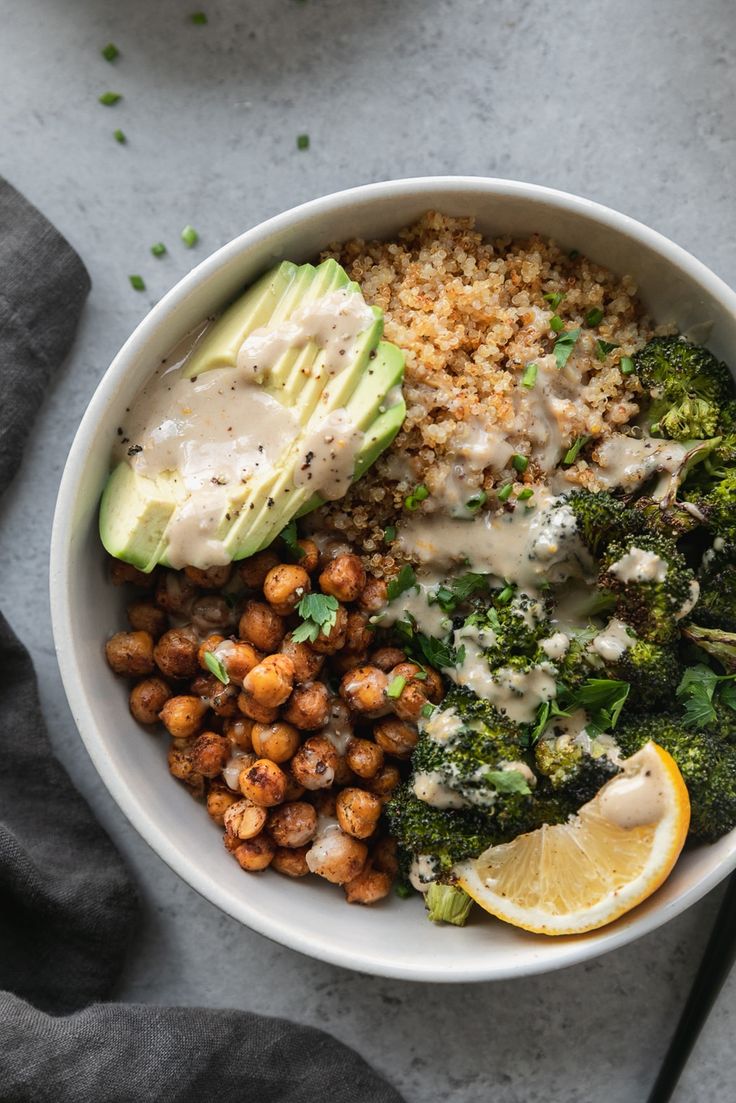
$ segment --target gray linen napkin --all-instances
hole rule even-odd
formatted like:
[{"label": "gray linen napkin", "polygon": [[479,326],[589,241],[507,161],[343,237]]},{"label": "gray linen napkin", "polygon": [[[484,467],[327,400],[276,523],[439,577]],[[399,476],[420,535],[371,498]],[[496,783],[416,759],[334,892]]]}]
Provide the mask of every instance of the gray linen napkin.
[{"label": "gray linen napkin", "polygon": [[[246,1012],[102,1003],[119,975],[137,916],[136,892],[118,854],[50,749],[39,704],[35,675],[28,654],[0,613],[0,1100],[4,1103],[225,1103],[252,1100],[261,1103],[364,1103],[401,1103],[400,1096],[353,1051],[319,1030]],[[51,376],[68,354],[90,281],[78,256],[41,214],[0,178],[0,495],[17,469],[33,418]]]}]

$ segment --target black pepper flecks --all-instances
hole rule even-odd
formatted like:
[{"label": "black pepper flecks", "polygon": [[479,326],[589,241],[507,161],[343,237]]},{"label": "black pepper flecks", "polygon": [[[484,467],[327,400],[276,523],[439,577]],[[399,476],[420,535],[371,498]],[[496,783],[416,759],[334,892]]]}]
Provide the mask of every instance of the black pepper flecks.
[{"label": "black pepper flecks", "polygon": [[143,450],[142,446],[138,445],[132,445],[127,451],[128,456],[133,456],[139,453]]}]

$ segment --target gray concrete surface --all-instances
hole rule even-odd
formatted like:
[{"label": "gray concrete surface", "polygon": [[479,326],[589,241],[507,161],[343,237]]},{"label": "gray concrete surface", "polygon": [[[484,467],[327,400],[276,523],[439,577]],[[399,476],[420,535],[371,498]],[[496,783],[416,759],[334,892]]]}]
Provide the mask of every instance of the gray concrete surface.
[{"label": "gray concrete surface", "polygon": [[[645,1096],[697,962],[718,899],[716,893],[666,928],[606,958],[559,974],[492,985],[427,987],[370,979],[311,961],[271,944],[220,914],[175,877],[133,832],[101,786],[73,727],[58,676],[50,635],[46,580],[52,507],[68,446],[91,392],[117,348],[153,302],[196,261],[243,229],[304,199],[360,182],[434,172],[500,175],[567,188],[620,208],[675,238],[732,283],[735,279],[733,183],[736,173],[734,12],[729,0],[592,0],[588,3],[503,0],[195,0],[0,0],[0,169],[68,235],[89,266],[94,285],[74,353],[41,412],[23,466],[4,505],[0,538],[0,603],[32,650],[54,745],[135,871],[144,896],[145,916],[119,994],[123,999],[250,1008],[321,1025],[356,1047],[414,1102],[493,1100],[497,1103],[636,1103]],[[736,982],[728,983],[682,1081],[678,1103],[731,1099],[736,1071]],[[202,243],[191,253],[178,242],[179,231],[188,222],[199,228]],[[97,96],[110,88],[125,95],[114,109],[98,105]],[[110,40],[123,54],[112,66],[98,52]],[[126,282],[129,273],[143,274],[149,290],[136,294]],[[169,255],[157,262],[147,250],[158,239],[167,242]],[[187,17],[197,7],[207,10],[208,26],[194,26]],[[297,152],[296,135],[309,132],[311,149]],[[117,126],[129,136],[125,147],[111,138]]]}]

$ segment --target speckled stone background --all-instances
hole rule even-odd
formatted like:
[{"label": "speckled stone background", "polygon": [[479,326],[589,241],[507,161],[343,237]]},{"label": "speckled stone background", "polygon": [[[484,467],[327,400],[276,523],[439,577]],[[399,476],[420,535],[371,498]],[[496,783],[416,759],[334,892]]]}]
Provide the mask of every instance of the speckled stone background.
[{"label": "speckled stone background", "polygon": [[[145,917],[118,995],[129,1000],[234,1006],[289,1016],[324,1027],[358,1049],[414,1102],[492,1100],[496,1103],[635,1103],[644,1099],[694,971],[717,903],[717,892],[664,929],[601,960],[546,977],[474,986],[425,986],[371,979],[308,960],[245,930],[189,890],[137,837],[104,790],[75,731],[60,684],[50,633],[46,583],[49,533],[58,480],[80,415],[109,360],[152,303],[202,256],[261,219],[311,197],[361,182],[432,173],[488,174],[539,182],[577,192],[621,209],[673,237],[730,282],[736,281],[734,234],[736,19],[732,0],[526,0],[145,0],[0,0],[0,169],[66,233],[91,270],[93,289],[74,353],[42,411],[24,464],[3,506],[0,539],[0,603],[33,652],[54,746],[136,872],[144,896]],[[679,1103],[734,1099],[736,1074],[736,982],[728,983],[681,1083]],[[202,243],[191,253],[178,240],[187,222],[198,228]],[[125,97],[114,109],[99,106],[96,97],[111,88]],[[110,40],[123,54],[112,66],[98,52]],[[143,274],[149,290],[137,294],[127,283],[129,273]],[[164,260],[151,258],[149,245],[162,239],[170,248]],[[187,16],[199,6],[208,14],[208,26],[194,26]],[[295,148],[300,132],[312,139],[308,152]],[[116,126],[129,136],[125,147],[112,140]]]}]

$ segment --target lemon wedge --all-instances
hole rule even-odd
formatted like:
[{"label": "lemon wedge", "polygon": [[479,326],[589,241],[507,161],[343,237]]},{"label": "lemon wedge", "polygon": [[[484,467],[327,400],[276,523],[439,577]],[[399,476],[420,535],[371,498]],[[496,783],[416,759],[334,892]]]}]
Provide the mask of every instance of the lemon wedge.
[{"label": "lemon wedge", "polygon": [[690,803],[685,783],[671,755],[652,741],[622,763],[622,772],[604,785],[594,798],[564,824],[548,825],[491,848],[476,858],[462,863],[456,869],[460,885],[488,912],[506,922],[532,932],[553,935],[574,934],[596,929],[615,920],[652,894],[666,880],[684,845],[690,821]]}]

